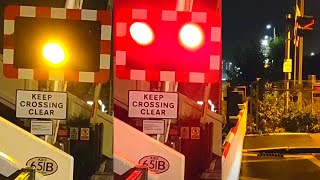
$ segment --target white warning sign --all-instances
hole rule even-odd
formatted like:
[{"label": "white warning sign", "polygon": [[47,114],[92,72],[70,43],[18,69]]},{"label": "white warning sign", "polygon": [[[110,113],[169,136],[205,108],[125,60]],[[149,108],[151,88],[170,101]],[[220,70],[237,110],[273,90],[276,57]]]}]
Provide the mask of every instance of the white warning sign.
[{"label": "white warning sign", "polygon": [[23,118],[46,119],[59,119],[63,120],[66,119],[67,111],[67,93],[63,92],[53,92],[39,91],[35,91],[17,90],[16,105],[16,118]]},{"label": "white warning sign", "polygon": [[46,121],[32,120],[31,123],[31,127],[30,132],[35,135],[52,135],[53,133],[53,125],[52,121]]},{"label": "white warning sign", "polygon": [[144,120],[143,123],[143,132],[146,134],[164,134],[165,128],[165,121],[163,120]]},{"label": "white warning sign", "polygon": [[135,91],[129,91],[129,109],[128,116],[134,118],[132,117],[141,118],[163,118],[161,119],[177,118],[178,108],[178,95],[177,93],[165,92],[155,92]]},{"label": "white warning sign", "polygon": [[79,133],[79,128],[75,127],[70,127],[70,139],[73,140],[78,140],[79,138],[78,139]]}]

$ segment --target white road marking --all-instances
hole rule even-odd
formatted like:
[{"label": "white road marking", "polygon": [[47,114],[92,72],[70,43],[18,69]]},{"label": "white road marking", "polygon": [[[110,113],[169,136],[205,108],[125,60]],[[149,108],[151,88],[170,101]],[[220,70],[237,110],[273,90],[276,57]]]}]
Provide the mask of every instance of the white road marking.
[{"label": "white road marking", "polygon": [[239,179],[242,180],[242,179],[245,180],[268,180],[268,179],[254,178],[252,177],[240,176]]},{"label": "white road marking", "polygon": [[319,167],[320,167],[320,160],[313,156],[312,156],[307,160],[311,161],[311,162]]}]

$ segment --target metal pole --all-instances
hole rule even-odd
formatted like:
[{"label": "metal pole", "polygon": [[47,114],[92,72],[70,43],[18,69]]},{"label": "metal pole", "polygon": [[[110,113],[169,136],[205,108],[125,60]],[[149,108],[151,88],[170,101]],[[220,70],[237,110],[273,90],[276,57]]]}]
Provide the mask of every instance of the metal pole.
[{"label": "metal pole", "polygon": [[[60,120],[56,120],[55,127],[55,131],[53,139],[52,144],[55,144],[57,139],[58,129],[59,131]],[[62,88],[59,87],[59,81],[54,81],[54,91],[58,91]],[[68,82],[66,80],[63,85],[63,92],[66,92],[67,88],[67,86]]]},{"label": "metal pole", "polygon": [[294,82],[292,83],[296,84],[297,74],[296,76],[297,71],[296,73],[297,69],[297,48],[295,44],[294,49],[294,70],[293,68],[294,72],[293,78]]},{"label": "metal pole", "polygon": [[204,95],[203,106],[203,110],[202,115],[200,121],[201,123],[205,124],[206,120],[205,122],[208,106],[208,102],[211,89],[211,83],[208,83],[207,85],[206,83]]},{"label": "metal pole", "polygon": [[101,89],[101,83],[97,83],[95,86],[93,101],[92,109],[91,113],[90,122],[91,123],[95,124],[96,120],[95,122],[96,113],[98,108],[98,104],[100,103],[98,103],[100,95]]},{"label": "metal pole", "polygon": [[[298,75],[298,81],[299,87],[302,87],[303,71],[303,37],[300,37],[299,40],[299,61],[298,66],[299,64]],[[298,93],[298,106],[301,110],[302,106],[302,89],[300,89]],[[304,0],[300,0],[300,7],[299,7],[301,15],[302,17],[304,14]]]},{"label": "metal pole", "polygon": [[[286,62],[287,61],[291,61],[290,56],[290,51],[291,39],[290,26],[291,25],[287,24],[287,33],[285,49],[285,57],[284,61]],[[287,90],[285,94],[286,95],[285,100],[285,109],[287,112],[289,105],[289,81],[291,78],[291,73],[289,72],[285,72],[285,76],[286,90]],[[289,13],[287,16],[287,19],[291,19],[291,15]]]}]

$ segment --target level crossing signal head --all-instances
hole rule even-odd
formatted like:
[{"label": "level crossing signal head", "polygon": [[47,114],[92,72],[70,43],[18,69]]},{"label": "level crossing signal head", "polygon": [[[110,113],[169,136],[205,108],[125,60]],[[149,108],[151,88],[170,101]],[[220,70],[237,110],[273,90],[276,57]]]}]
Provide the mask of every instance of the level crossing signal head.
[{"label": "level crossing signal head", "polygon": [[215,11],[193,12],[185,12],[173,10],[165,10],[158,8],[151,8],[147,9],[139,8],[125,8],[116,8],[114,15],[114,39],[116,74],[119,79],[162,81],[190,82],[197,83],[202,83],[220,81],[221,61],[221,15]]},{"label": "level crossing signal head", "polygon": [[111,12],[102,10],[70,9],[49,7],[27,6],[6,6],[4,14],[4,35],[3,42],[4,46],[3,55],[3,70],[5,77],[19,79],[48,80],[54,80],[91,83],[96,82],[104,83],[108,81],[109,77],[111,49]]},{"label": "level crossing signal head", "polygon": [[315,18],[313,16],[309,16],[303,15],[305,16],[298,16],[297,19],[297,26],[298,26],[297,28],[298,36],[302,36],[308,31],[312,31],[314,28],[315,22]]}]

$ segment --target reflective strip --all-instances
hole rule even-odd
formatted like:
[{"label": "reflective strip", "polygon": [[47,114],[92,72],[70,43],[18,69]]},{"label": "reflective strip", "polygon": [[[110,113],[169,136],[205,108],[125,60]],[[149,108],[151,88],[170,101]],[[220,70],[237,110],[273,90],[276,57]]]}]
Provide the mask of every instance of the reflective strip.
[{"label": "reflective strip", "polygon": [[119,24],[117,21],[116,26],[116,37],[122,37],[126,35],[126,33],[127,23],[120,22]]},{"label": "reflective strip", "polygon": [[211,27],[211,36],[210,40],[214,42],[220,42],[221,38],[221,28],[219,27]]},{"label": "reflective strip", "polygon": [[14,33],[14,27],[15,21],[13,20],[4,20],[4,33],[5,35],[9,35]]},{"label": "reflective strip", "polygon": [[101,40],[111,40],[112,33],[112,29],[111,25],[102,25],[101,28]]},{"label": "reflective strip", "polygon": [[110,69],[110,55],[108,54],[100,54],[100,69]]},{"label": "reflective strip", "polygon": [[132,19],[145,20],[147,19],[147,10],[145,9],[132,9]]},{"label": "reflective strip", "polygon": [[192,20],[190,21],[194,22],[201,23],[206,23],[207,21],[207,13],[205,12],[192,12],[192,16],[191,18]]},{"label": "reflective strip", "polygon": [[27,69],[19,68],[18,71],[18,78],[21,79],[34,79],[34,70],[32,69]]},{"label": "reflective strip", "polygon": [[36,15],[36,7],[28,6],[20,6],[20,16],[27,17],[35,17]]},{"label": "reflective strip", "polygon": [[175,72],[173,71],[160,71],[160,81],[175,81]]},{"label": "reflective strip", "polygon": [[131,70],[130,72],[130,76],[132,79],[139,80],[146,80],[146,71],[144,70]]},{"label": "reflective strip", "polygon": [[94,72],[79,72],[79,82],[94,82],[94,76],[95,78],[94,73]]},{"label": "reflective strip", "polygon": [[194,83],[204,83],[205,81],[205,74],[203,73],[190,72],[189,75],[189,82]]},{"label": "reflective strip", "polygon": [[177,11],[175,11],[163,10],[162,13],[162,21],[177,21]]},{"label": "reflective strip", "polygon": [[3,52],[3,64],[13,64],[14,62],[13,63],[14,55],[14,50],[12,49],[4,49]]},{"label": "reflective strip", "polygon": [[213,70],[219,70],[221,68],[220,65],[220,56],[215,55],[211,55],[210,58],[210,69]]},{"label": "reflective strip", "polygon": [[51,8],[51,18],[60,19],[66,19],[66,9],[60,8]]},{"label": "reflective strip", "polygon": [[116,65],[126,65],[126,51],[116,51]]},{"label": "reflective strip", "polygon": [[81,20],[83,20],[96,21],[97,19],[97,10],[82,10],[81,13]]}]

